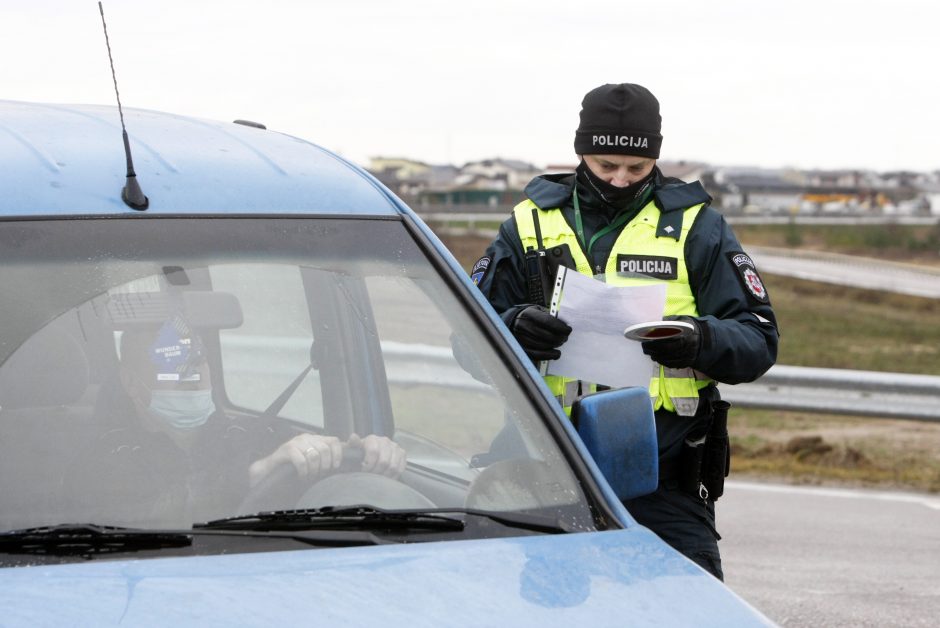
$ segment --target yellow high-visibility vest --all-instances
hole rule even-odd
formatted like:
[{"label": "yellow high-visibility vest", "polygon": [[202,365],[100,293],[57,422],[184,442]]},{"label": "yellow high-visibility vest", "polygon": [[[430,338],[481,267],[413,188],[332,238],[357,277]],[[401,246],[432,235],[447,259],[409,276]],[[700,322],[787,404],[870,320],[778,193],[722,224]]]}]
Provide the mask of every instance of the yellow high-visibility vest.
[{"label": "yellow high-visibility vest", "polygon": [[[665,282],[667,295],[663,315],[698,315],[695,299],[689,283],[684,254],[684,248],[688,233],[704,203],[673,211],[683,212],[679,237],[656,237],[661,212],[651,199],[623,228],[612,249],[604,271],[607,284],[626,286]],[[539,248],[537,233],[541,234],[541,248],[548,249],[563,244],[568,244],[578,272],[593,277],[594,272],[575,234],[559,209],[540,209],[528,198],[513,209],[523,250]],[[660,366],[659,374],[650,379],[649,392],[655,409],[665,408],[682,416],[693,416],[698,408],[699,391],[714,381],[692,368],[674,369]],[[546,383],[569,415],[575,400],[597,389],[594,385],[569,378],[550,375],[545,377]],[[653,278],[630,271],[654,269],[661,277]],[[538,231],[534,221],[537,217]]]}]

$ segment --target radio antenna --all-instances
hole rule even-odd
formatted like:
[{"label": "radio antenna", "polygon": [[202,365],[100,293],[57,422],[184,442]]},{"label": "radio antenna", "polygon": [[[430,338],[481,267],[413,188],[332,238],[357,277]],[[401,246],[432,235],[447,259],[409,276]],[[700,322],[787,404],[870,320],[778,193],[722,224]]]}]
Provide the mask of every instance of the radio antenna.
[{"label": "radio antenna", "polygon": [[116,95],[122,131],[123,142],[125,151],[127,167],[126,182],[121,195],[123,201],[133,209],[142,211],[147,209],[149,205],[149,200],[143,193],[137,180],[133,165],[128,135],[125,126],[112,55],[103,9],[102,2],[99,0],[98,4],[104,31],[113,81]]}]

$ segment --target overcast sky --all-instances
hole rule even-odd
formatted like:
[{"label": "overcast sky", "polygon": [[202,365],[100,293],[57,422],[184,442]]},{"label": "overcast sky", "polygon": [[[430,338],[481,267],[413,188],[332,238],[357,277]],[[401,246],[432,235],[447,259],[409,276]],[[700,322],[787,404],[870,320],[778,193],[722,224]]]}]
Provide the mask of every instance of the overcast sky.
[{"label": "overcast sky", "polygon": [[[162,110],[220,120],[251,119],[330,148],[365,166],[370,156],[404,156],[432,163],[455,163],[493,157],[522,159],[540,165],[575,162],[572,144],[583,93],[602,83],[636,82],[649,87],[661,102],[664,141],[661,158],[706,161],[715,164],[805,168],[940,169],[940,4],[932,0],[710,0],[570,0],[476,0],[267,0],[248,3],[240,0],[105,0],[104,5],[123,106]],[[96,0],[0,0],[0,98],[43,102],[112,104],[115,99]]]}]

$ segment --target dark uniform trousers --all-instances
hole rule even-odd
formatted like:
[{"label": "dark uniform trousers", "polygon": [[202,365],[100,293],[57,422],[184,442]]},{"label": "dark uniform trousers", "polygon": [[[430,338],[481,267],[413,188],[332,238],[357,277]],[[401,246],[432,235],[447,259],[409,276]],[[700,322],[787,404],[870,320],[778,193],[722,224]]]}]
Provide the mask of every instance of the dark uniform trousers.
[{"label": "dark uniform trousers", "polygon": [[651,528],[664,541],[719,579],[723,579],[723,574],[717,541],[721,538],[716,530],[714,501],[710,499],[705,500],[681,490],[675,485],[670,488],[667,483],[661,483],[657,491],[652,494],[623,502],[629,512],[640,524]]}]

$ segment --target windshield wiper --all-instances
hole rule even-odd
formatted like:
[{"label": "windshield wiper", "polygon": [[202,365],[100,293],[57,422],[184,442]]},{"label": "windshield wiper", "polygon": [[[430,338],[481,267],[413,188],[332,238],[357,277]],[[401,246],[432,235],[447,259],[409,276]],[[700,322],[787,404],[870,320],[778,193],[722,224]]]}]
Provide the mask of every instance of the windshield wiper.
[{"label": "windshield wiper", "polygon": [[506,526],[550,534],[566,533],[576,531],[559,520],[548,517],[514,512],[500,512],[475,509],[461,509],[450,511],[487,519]]},{"label": "windshield wiper", "polygon": [[[428,511],[393,511],[367,506],[285,510],[230,517],[192,525],[192,531],[164,530],[151,530],[92,524],[63,524],[0,532],[0,554],[18,554],[87,557],[117,553],[191,547],[197,535],[236,533],[275,533],[271,538],[282,537],[277,532],[292,532],[286,537],[295,541],[321,546],[375,545],[386,543],[372,533],[391,532],[463,532],[474,519],[494,522],[504,526],[551,534],[571,531],[556,519],[521,513],[496,512],[473,509],[443,509]],[[305,535],[303,531],[316,531],[314,536]]]},{"label": "windshield wiper", "polygon": [[79,556],[185,547],[192,545],[193,539],[191,534],[169,531],[155,531],[89,524],[61,524],[5,532],[0,534],[0,553],[11,554],[27,554],[64,556],[75,555]]},{"label": "windshield wiper", "polygon": [[457,509],[449,508],[420,511],[396,511],[367,506],[351,506],[282,510],[230,517],[193,525],[193,529],[238,530],[298,530],[358,528],[371,530],[392,529],[402,530],[463,531],[468,525],[467,518],[480,518],[509,527],[550,534],[564,533],[574,531],[557,519],[530,514],[514,512],[498,512],[475,509]]},{"label": "windshield wiper", "polygon": [[383,529],[449,531],[462,531],[466,525],[462,520],[432,513],[392,511],[364,506],[353,507],[331,507],[283,510],[230,517],[193,525],[193,529],[238,530],[301,530],[350,528],[376,530]]}]

